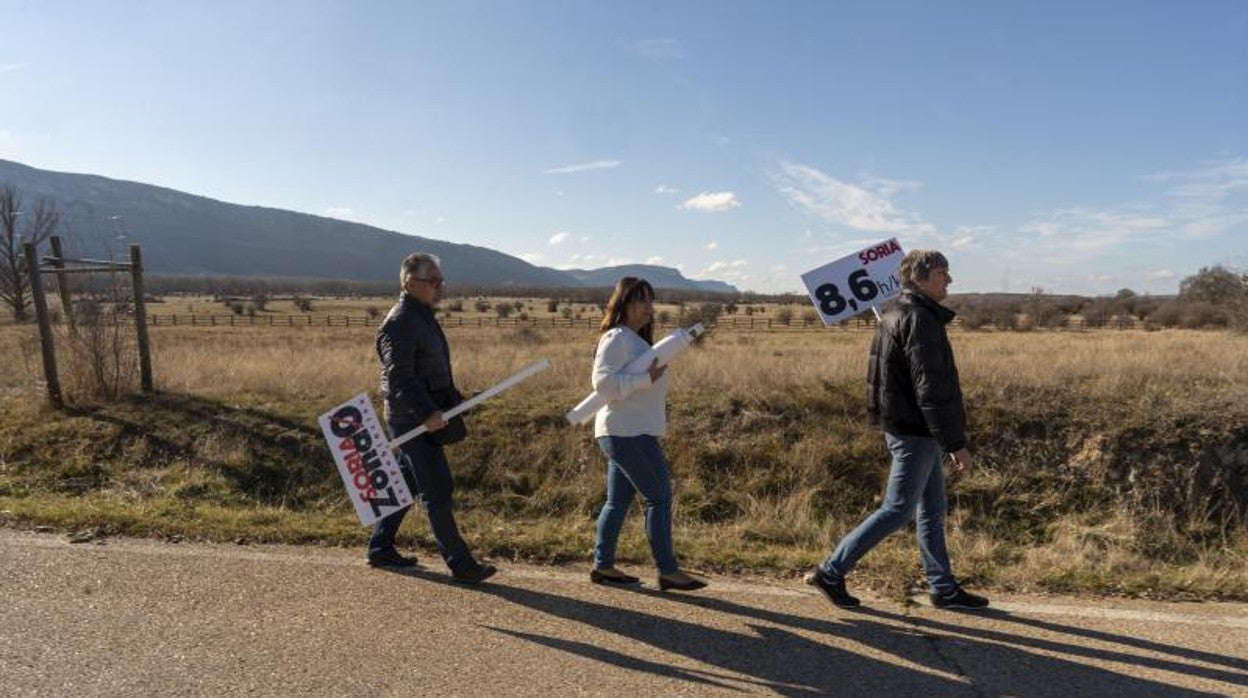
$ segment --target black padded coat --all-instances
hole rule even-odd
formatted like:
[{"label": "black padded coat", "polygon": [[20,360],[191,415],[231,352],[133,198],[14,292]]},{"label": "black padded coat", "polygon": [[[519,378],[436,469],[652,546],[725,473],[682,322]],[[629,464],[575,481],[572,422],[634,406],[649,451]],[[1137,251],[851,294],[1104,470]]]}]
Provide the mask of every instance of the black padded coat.
[{"label": "black padded coat", "polygon": [[385,401],[386,419],[422,423],[438,410],[444,411],[462,401],[463,397],[454,384],[447,340],[431,308],[407,293],[402,293],[399,301],[389,312],[379,327],[376,336],[376,349],[381,362],[380,390]]},{"label": "black padded coat", "polygon": [[892,307],[882,315],[871,345],[867,380],[868,384],[867,406],[870,422],[895,435],[904,436],[927,436],[935,438],[946,452],[953,453],[967,445],[965,413],[957,368],[945,327],[955,316],[954,312],[920,293],[906,289]]}]

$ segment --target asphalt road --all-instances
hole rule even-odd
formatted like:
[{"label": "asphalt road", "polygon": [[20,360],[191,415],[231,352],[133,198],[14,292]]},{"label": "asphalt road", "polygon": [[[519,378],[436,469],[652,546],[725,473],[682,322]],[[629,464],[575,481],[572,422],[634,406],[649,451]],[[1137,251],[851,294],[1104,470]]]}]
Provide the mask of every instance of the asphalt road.
[{"label": "asphalt road", "polygon": [[477,588],[453,584],[434,560],[408,574],[364,567],[360,551],[306,547],[217,545],[114,539],[72,544],[63,536],[0,529],[0,695],[530,695],[605,694],[682,695],[760,693],[791,695],[1057,696],[1248,695],[1248,605],[1163,603],[1054,597],[994,597],[994,611],[974,614],[911,608],[867,597],[864,611],[836,610],[811,588],[795,583],[712,578],[712,588],[694,594],[658,593],[651,585],[629,590],[590,585],[585,571],[501,563],[499,576]]}]

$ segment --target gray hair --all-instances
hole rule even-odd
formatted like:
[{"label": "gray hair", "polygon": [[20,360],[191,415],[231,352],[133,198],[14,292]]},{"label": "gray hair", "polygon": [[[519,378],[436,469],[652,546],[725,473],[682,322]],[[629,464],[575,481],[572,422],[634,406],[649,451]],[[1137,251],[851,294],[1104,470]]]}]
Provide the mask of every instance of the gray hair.
[{"label": "gray hair", "polygon": [[427,253],[413,253],[406,256],[401,263],[401,272],[400,276],[401,286],[405,287],[409,278],[426,279],[431,267],[441,268],[441,261],[437,256]]},{"label": "gray hair", "polygon": [[912,288],[916,286],[917,282],[926,281],[934,269],[949,269],[948,259],[940,251],[930,250],[911,250],[901,262],[899,272],[903,285]]}]

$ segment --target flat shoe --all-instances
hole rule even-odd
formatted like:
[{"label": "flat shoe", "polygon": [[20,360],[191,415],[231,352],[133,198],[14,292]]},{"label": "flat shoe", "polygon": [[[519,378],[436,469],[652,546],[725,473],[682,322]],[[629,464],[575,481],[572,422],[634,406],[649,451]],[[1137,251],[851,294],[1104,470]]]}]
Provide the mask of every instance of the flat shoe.
[{"label": "flat shoe", "polygon": [[375,567],[398,568],[407,568],[414,567],[417,563],[415,556],[408,557],[402,555],[393,549],[385,552],[369,556],[367,561],[369,566]]},{"label": "flat shoe", "polygon": [[667,577],[659,576],[658,581],[660,590],[665,591],[669,590],[690,591],[698,590],[707,587],[708,583],[698,579],[691,577],[688,582],[679,582],[665,578]]},{"label": "flat shoe", "polygon": [[640,578],[622,573],[612,574],[605,574],[597,569],[592,569],[590,575],[591,583],[601,584],[630,585],[640,583]]}]

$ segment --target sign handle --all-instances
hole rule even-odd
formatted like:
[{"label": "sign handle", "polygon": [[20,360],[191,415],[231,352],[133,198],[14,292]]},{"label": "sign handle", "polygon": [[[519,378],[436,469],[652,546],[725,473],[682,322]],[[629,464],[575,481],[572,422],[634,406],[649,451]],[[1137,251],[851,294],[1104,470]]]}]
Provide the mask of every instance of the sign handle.
[{"label": "sign handle", "polygon": [[[505,391],[535,374],[549,369],[551,365],[549,359],[542,359],[530,364],[506,379],[470,399],[466,400],[444,412],[443,417],[448,420]],[[389,445],[392,450],[397,450],[404,443],[423,434],[428,430],[422,425],[390,441]]]}]

